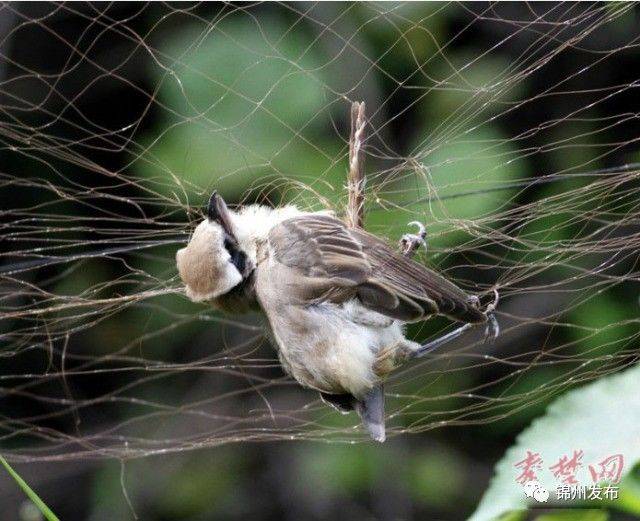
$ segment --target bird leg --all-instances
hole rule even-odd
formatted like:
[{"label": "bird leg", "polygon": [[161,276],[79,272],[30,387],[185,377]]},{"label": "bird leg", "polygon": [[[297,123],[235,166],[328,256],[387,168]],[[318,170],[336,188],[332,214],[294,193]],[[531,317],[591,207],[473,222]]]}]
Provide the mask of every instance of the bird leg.
[{"label": "bird leg", "polygon": [[425,226],[421,223],[417,221],[411,221],[408,226],[418,226],[418,234],[410,234],[408,233],[403,235],[399,242],[401,253],[408,258],[412,257],[416,250],[422,245],[426,248],[426,243],[425,239],[427,234]]},{"label": "bird leg", "polygon": [[459,337],[475,325],[471,323],[465,323],[465,324],[446,334],[428,343],[420,345],[409,353],[409,358],[420,358],[425,356],[441,346],[450,342]]},{"label": "bird leg", "polygon": [[[441,337],[423,345],[415,344],[415,347],[409,351],[408,358],[420,358],[433,351],[439,347],[459,337],[476,324],[466,323]],[[421,222],[413,221],[408,224],[418,226],[418,234],[404,234],[399,242],[402,255],[409,258],[412,257],[416,250],[422,245],[426,246],[426,228]],[[494,313],[499,301],[499,293],[494,288],[494,301],[488,305],[484,313],[486,317],[485,338],[485,344],[494,341],[499,334],[500,330],[499,325]],[[468,299],[475,302],[477,307],[481,307],[477,296],[472,296]]]},{"label": "bird leg", "polygon": [[485,344],[493,342],[498,337],[500,333],[500,329],[499,324],[495,316],[495,310],[499,302],[499,294],[497,290],[498,289],[494,289],[494,301],[487,305],[484,313],[487,318],[487,324],[485,328]]},{"label": "bird leg", "polygon": [[[446,344],[461,336],[464,332],[479,324],[470,323],[466,323],[452,331],[432,341],[422,345],[417,344],[416,348],[411,350],[408,354],[408,358],[420,358],[426,355],[445,344]],[[494,289],[494,301],[487,306],[484,312],[486,318],[485,337],[485,343],[492,342],[496,339],[500,331],[499,325],[494,313],[499,300],[499,293]],[[478,297],[472,296],[471,299],[478,300]]]}]

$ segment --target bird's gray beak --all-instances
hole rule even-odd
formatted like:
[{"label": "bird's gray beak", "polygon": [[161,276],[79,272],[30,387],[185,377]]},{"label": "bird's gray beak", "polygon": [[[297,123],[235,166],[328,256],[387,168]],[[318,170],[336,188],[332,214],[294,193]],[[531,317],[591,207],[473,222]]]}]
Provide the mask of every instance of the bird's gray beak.
[{"label": "bird's gray beak", "polygon": [[218,223],[229,236],[235,239],[235,237],[231,223],[230,213],[226,204],[222,197],[215,190],[209,200],[207,207],[207,216],[209,220]]}]

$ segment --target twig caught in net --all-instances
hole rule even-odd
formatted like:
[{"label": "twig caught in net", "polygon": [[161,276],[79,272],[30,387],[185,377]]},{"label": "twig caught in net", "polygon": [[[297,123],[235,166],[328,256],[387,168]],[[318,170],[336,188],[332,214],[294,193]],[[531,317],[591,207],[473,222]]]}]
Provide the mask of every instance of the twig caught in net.
[{"label": "twig caught in net", "polygon": [[364,128],[366,124],[365,113],[365,106],[364,102],[354,102],[351,106],[351,127],[349,143],[349,166],[347,186],[348,194],[347,225],[353,228],[362,228],[364,223],[365,185],[366,180],[364,170],[364,155],[362,149],[364,138]]}]

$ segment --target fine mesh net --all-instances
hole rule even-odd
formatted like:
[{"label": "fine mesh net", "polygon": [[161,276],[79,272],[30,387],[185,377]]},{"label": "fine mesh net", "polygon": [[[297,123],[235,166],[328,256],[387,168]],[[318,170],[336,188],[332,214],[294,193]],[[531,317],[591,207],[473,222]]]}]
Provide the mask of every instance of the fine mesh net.
[{"label": "fine mesh net", "polygon": [[[428,246],[415,259],[440,271],[486,303],[498,289],[501,336],[485,345],[481,329],[395,373],[387,384],[388,436],[407,435],[448,425],[505,424],[525,421],[565,389],[616,371],[636,361],[638,337],[639,161],[638,154],[638,16],[633,4],[569,3],[255,4],[2,4],[0,33],[1,259],[1,439],[13,461],[143,456],[236,442],[297,439],[349,442],[365,439],[355,415],[341,416],[282,372],[258,316],[226,316],[187,300],[175,269],[175,251],[189,236],[211,191],[217,189],[230,204],[297,204],[301,209],[346,211],[350,103],[365,100],[367,120],[363,148],[366,177],[365,227],[394,244],[415,219],[428,225]],[[444,319],[410,326],[408,336],[425,342],[455,327]]]}]

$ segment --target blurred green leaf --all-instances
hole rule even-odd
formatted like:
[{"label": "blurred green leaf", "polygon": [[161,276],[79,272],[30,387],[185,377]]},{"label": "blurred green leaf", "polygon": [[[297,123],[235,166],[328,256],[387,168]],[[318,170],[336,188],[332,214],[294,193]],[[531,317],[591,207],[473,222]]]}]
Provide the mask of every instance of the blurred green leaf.
[{"label": "blurred green leaf", "polygon": [[419,205],[412,204],[411,209],[423,211],[429,232],[430,241],[437,246],[443,246],[462,241],[467,236],[464,232],[465,221],[476,221],[496,213],[502,208],[508,208],[514,189],[503,189],[504,185],[528,174],[520,163],[504,160],[513,150],[512,145],[503,140],[497,129],[491,128],[482,128],[468,134],[462,139],[456,141],[436,143],[433,150],[426,153],[421,169],[417,170],[414,179],[406,182],[406,190],[416,190],[408,195],[403,191],[403,200],[420,201]]},{"label": "blurred green leaf", "polygon": [[[285,178],[309,184],[324,193],[338,172],[342,178],[338,186],[344,184],[345,165],[336,165],[333,160],[344,144],[335,139],[328,139],[323,120],[316,117],[326,103],[318,69],[320,64],[315,48],[309,49],[310,36],[300,28],[291,28],[273,13],[256,27],[250,17],[231,17],[217,23],[210,32],[202,34],[193,27],[178,30],[162,43],[162,53],[176,59],[161,70],[157,78],[161,85],[157,98],[169,109],[155,131],[146,137],[148,152],[137,163],[138,172],[150,178],[161,179],[160,188],[168,193],[179,192],[179,184],[190,183],[199,188],[210,190],[214,186],[228,197],[237,198],[254,182],[264,183],[263,175],[274,175],[268,181]],[[279,189],[291,190],[296,184],[284,185],[280,182]]]},{"label": "blurred green leaf", "polygon": [[[466,131],[476,124],[481,124],[483,129],[496,125],[491,118],[491,111],[501,113],[496,107],[502,107],[501,103],[512,101],[522,98],[526,85],[522,82],[513,82],[513,76],[509,74],[511,64],[508,59],[489,53],[479,56],[477,48],[466,50],[459,50],[439,56],[435,63],[435,76],[447,87],[435,90],[429,100],[429,117],[444,129],[452,125],[460,125],[460,120],[465,122],[463,127]],[[511,81],[505,82],[508,77]]]},{"label": "blurred green leaf", "polygon": [[408,485],[416,501],[423,502],[433,506],[445,507],[457,498],[463,489],[467,472],[463,462],[454,451],[441,446],[436,450],[425,450],[414,454],[410,459],[410,476]]},{"label": "blurred green leaf", "polygon": [[518,510],[516,511],[508,512],[496,518],[496,521],[525,521],[527,514],[527,510]]},{"label": "blurred green leaf", "polygon": [[616,500],[611,500],[607,502],[609,507],[618,510],[630,513],[640,517],[640,465],[636,464],[630,473],[621,481],[620,486],[619,495]]},{"label": "blurred green leaf", "polygon": [[563,511],[545,514],[535,517],[535,521],[607,521],[609,517],[607,512],[602,510],[587,510],[579,509],[581,510]]},{"label": "blurred green leaf", "polygon": [[630,322],[623,324],[624,321],[633,321],[637,316],[637,312],[625,302],[620,300],[612,291],[608,291],[586,300],[580,305],[572,309],[570,323],[582,326],[587,329],[571,328],[574,338],[579,341],[578,348],[581,352],[588,353],[592,356],[601,355],[612,353],[621,348],[628,339],[638,332],[637,324]]},{"label": "blurred green leaf", "polygon": [[243,468],[243,458],[239,457],[231,451],[225,449],[200,453],[200,457],[186,459],[183,465],[165,481],[165,485],[170,492],[159,497],[158,508],[172,519],[182,518],[186,519],[196,514],[213,510],[224,511],[228,504],[241,494],[239,486],[244,477]]},{"label": "blurred green leaf", "polygon": [[483,430],[489,432],[494,436],[500,437],[517,432],[535,418],[542,415],[555,395],[542,392],[544,387],[550,389],[553,384],[557,384],[565,379],[563,371],[557,367],[530,367],[515,379],[510,379],[503,384],[497,386],[491,395],[497,398],[509,398],[504,405],[504,411],[510,413],[498,422],[485,426]]},{"label": "blurred green leaf", "polygon": [[335,494],[350,494],[369,491],[373,485],[376,470],[383,466],[380,454],[374,446],[361,444],[348,446],[332,445],[317,447],[305,446],[303,451],[299,450],[299,458],[301,466],[300,475],[306,477],[305,482],[300,484],[306,489],[314,491]]}]

